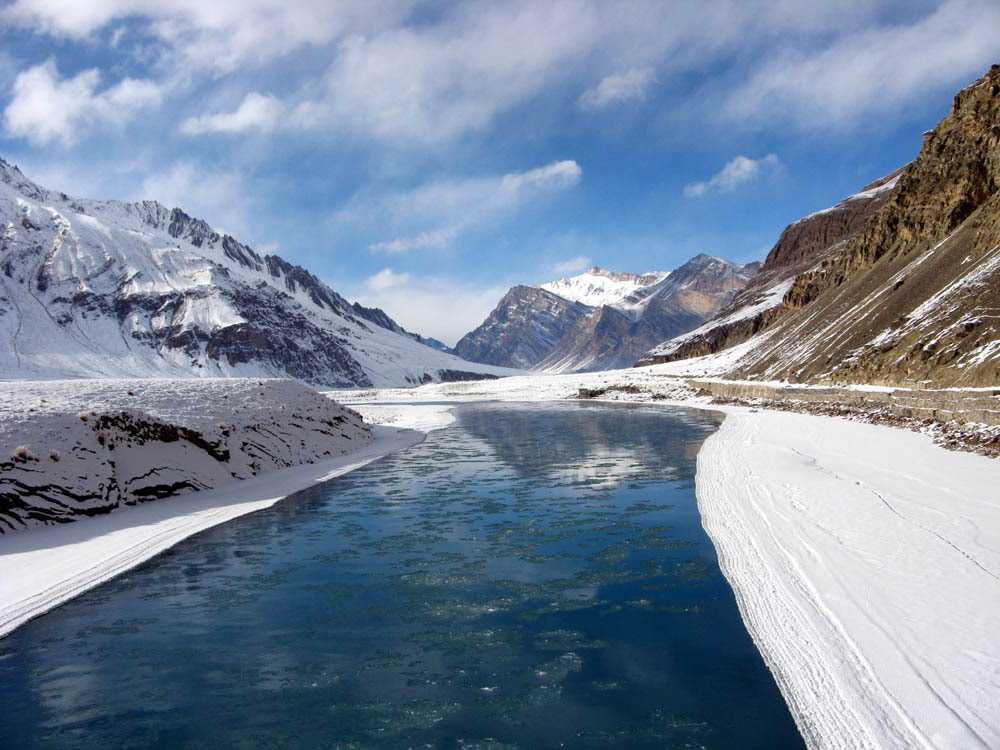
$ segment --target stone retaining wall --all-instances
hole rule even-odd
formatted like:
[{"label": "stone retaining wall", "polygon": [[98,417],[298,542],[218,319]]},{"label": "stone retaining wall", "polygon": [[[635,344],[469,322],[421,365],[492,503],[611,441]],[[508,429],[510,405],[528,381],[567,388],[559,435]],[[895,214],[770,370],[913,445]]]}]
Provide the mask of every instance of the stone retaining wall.
[{"label": "stone retaining wall", "polygon": [[905,418],[930,419],[940,422],[955,421],[961,423],[973,422],[994,426],[1000,425],[1000,386],[991,391],[901,390],[885,391],[861,391],[833,386],[818,388],[813,387],[779,386],[751,382],[690,379],[688,383],[696,389],[701,389],[716,397],[731,399],[779,401],[783,402],[830,403],[856,407],[862,410],[888,408],[894,415]]}]

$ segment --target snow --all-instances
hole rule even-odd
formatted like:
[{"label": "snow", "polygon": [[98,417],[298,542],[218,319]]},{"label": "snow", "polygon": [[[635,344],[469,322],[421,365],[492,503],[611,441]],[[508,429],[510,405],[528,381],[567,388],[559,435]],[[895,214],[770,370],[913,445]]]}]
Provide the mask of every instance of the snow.
[{"label": "snow", "polygon": [[415,430],[425,433],[444,428],[453,423],[455,419],[452,413],[454,405],[438,404],[383,404],[362,403],[348,405],[361,414],[366,423],[390,426]]},{"label": "snow", "polygon": [[895,188],[898,182],[900,175],[896,176],[883,184],[867,190],[852,194],[833,206],[813,212],[802,218],[794,222],[793,225],[798,224],[815,217],[827,214],[842,208],[850,201],[863,200],[869,200],[878,196]]},{"label": "snow", "polygon": [[942,451],[927,436],[891,428],[807,415],[727,408],[724,426],[706,442],[698,458],[697,491],[703,522],[719,551],[720,562],[735,591],[745,622],[777,679],[809,744],[814,747],[1000,747],[1000,639],[1000,463],[982,456]]},{"label": "snow", "polygon": [[676,351],[686,342],[708,333],[715,329],[755,317],[766,310],[776,307],[781,304],[785,296],[792,287],[795,277],[784,280],[766,289],[756,296],[752,303],[737,308],[712,319],[701,326],[693,330],[673,338],[656,347],[649,352],[649,356],[667,355]]},{"label": "snow", "polygon": [[878,195],[889,191],[895,188],[898,182],[900,175],[897,176],[886,182],[880,185],[865,191],[861,191],[846,198],[845,201],[860,200],[870,199]]},{"label": "snow", "polygon": [[625,299],[639,290],[660,283],[669,276],[669,272],[652,272],[641,276],[634,274],[611,272],[595,267],[581,274],[541,285],[541,288],[568,300],[578,302],[592,307],[609,306],[626,308]]}]

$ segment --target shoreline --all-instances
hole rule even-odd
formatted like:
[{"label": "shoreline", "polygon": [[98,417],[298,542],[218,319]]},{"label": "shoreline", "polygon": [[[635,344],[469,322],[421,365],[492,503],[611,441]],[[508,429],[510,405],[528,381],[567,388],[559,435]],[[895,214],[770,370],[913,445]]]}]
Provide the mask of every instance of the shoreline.
[{"label": "shoreline", "polygon": [[374,442],[359,451],[310,464],[292,466],[250,479],[231,482],[221,487],[150,502],[105,515],[64,524],[26,529],[0,537],[0,566],[5,574],[0,579],[0,639],[34,618],[143,563],[190,536],[236,518],[266,508],[311,485],[340,477],[394,452],[417,445],[425,439],[426,431],[376,425]]}]

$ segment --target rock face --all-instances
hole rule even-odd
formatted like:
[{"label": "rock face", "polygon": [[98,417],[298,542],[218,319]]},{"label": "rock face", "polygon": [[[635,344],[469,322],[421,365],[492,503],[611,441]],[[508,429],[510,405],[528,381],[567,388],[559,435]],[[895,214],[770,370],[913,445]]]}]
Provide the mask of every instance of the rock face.
[{"label": "rock face", "polygon": [[759,265],[740,266],[701,254],[671,273],[629,274],[593,268],[581,275],[543,285],[539,288],[521,286],[511,289],[481,326],[463,338],[455,348],[458,355],[479,362],[555,372],[588,371],[630,366],[649,348],[667,336],[692,329],[712,315],[752,278]]},{"label": "rock face", "polygon": [[151,201],[128,203],[76,199],[36,186],[14,166],[0,159],[0,377],[243,376],[288,376],[316,386],[337,387],[407,384],[439,379],[441,371],[496,374],[496,369],[471,364],[422,343],[422,338],[406,331],[382,311],[350,303],[309,272],[274,255],[261,255],[228,235],[217,233],[204,221]]},{"label": "rock face", "polygon": [[[715,333],[707,329],[694,338],[671,341],[653,351],[647,361],[680,358],[721,349],[742,341],[745,350],[735,363],[731,374],[737,377],[820,382],[869,382],[893,385],[988,386],[1000,383],[1000,131],[1000,66],[994,66],[984,77],[955,96],[951,113],[925,137],[919,156],[891,180],[865,192],[876,199],[862,212],[863,224],[852,231],[831,234],[833,245],[822,240],[794,249],[780,242],[767,261],[794,269],[786,276],[780,300],[756,313],[749,330]],[[767,283],[767,263],[760,284]]]},{"label": "rock face", "polygon": [[591,313],[591,309],[584,304],[566,299],[543,289],[525,286],[515,286],[507,292],[496,307],[479,327],[465,336],[456,344],[455,353],[464,359],[481,363],[528,369],[536,367],[553,349],[564,336]]}]

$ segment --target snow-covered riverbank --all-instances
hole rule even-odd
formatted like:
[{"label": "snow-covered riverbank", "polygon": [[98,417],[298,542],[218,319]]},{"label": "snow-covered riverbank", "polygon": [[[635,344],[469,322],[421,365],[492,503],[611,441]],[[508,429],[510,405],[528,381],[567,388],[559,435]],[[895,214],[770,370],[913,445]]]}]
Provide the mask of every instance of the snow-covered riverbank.
[{"label": "snow-covered riverbank", "polygon": [[705,444],[698,458],[697,491],[703,522],[715,544],[750,631],[775,674],[809,745],[824,748],[932,747],[937,748],[1000,748],[1000,515],[1000,462],[980,456],[943,450],[924,435],[886,427],[808,415],[726,408],[726,422]]},{"label": "snow-covered riverbank", "polygon": [[57,381],[0,381],[0,533],[125,511],[130,506],[214,488],[292,466],[309,464],[356,452],[373,439],[359,415],[295,381],[275,379],[90,379]]},{"label": "snow-covered riverbank", "polygon": [[410,447],[424,440],[424,432],[392,427],[375,427],[372,443],[353,453],[314,463],[286,468],[243,481],[232,481],[223,487],[159,501],[75,523],[32,529],[0,537],[0,638],[23,623],[157,555],[187,537],[240,516],[263,509],[304,488],[353,471],[389,453]]},{"label": "snow-covered riverbank", "polygon": [[[292,381],[220,379],[216,380],[116,380],[5,382],[0,388],[4,395],[0,433],[7,446],[22,445],[30,458],[4,463],[0,497],[16,499],[6,516],[8,531],[22,519],[69,518],[94,512],[98,515],[76,521],[0,534],[0,638],[24,622],[137,565],[199,531],[270,506],[296,491],[354,470],[389,453],[418,444],[427,432],[450,424],[449,407],[430,405],[411,407],[402,426],[395,407],[362,407],[380,426],[370,429],[352,412]],[[125,489],[169,479],[204,489],[120,508],[131,499]],[[132,422],[94,428],[102,418],[123,413],[136,415]],[[112,498],[105,491],[112,480],[120,488]],[[131,429],[141,419],[143,430]]]},{"label": "snow-covered riverbank", "polygon": [[[610,387],[601,399],[713,408],[728,415],[718,432],[709,438],[698,457],[697,492],[704,523],[715,544],[747,626],[778,681],[811,748],[1000,748],[1000,578],[1000,461],[941,448],[926,434],[828,417],[714,405],[655,367],[579,375],[520,377],[483,383],[431,385],[417,389],[339,393],[338,399],[367,402],[374,410],[400,402],[493,400],[536,401],[572,398],[582,388],[597,391]],[[395,404],[394,423],[401,423],[407,407]]]}]

